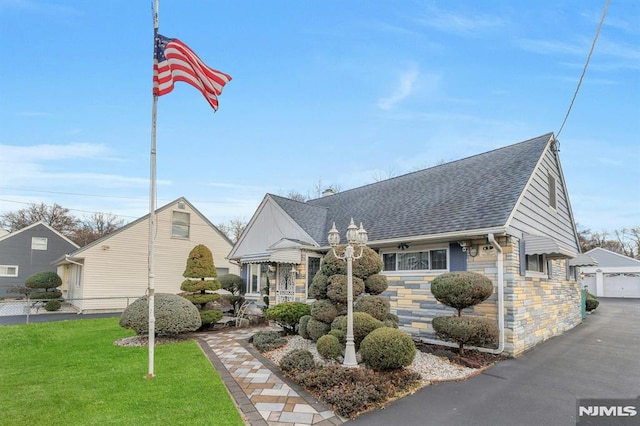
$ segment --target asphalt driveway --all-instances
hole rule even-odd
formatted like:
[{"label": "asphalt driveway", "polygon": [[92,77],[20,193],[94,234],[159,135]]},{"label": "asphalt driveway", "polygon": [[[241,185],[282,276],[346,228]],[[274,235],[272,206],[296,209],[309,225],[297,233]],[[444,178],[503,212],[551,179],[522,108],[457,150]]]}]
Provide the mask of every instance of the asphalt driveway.
[{"label": "asphalt driveway", "polygon": [[545,342],[516,359],[507,360],[464,382],[439,384],[426,387],[415,394],[398,400],[384,409],[365,414],[347,423],[354,426],[397,425],[407,426],[414,425],[492,425],[576,425],[577,398],[616,398],[633,399],[640,395],[640,299],[600,299],[600,305],[593,315],[588,315],[584,322],[567,333]]}]

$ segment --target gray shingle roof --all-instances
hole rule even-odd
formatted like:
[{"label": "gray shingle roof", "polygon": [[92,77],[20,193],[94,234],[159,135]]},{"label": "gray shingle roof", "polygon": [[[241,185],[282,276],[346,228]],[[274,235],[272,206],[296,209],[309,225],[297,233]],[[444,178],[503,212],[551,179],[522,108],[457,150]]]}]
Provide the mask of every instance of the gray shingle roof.
[{"label": "gray shingle roof", "polygon": [[342,236],[352,216],[357,223],[362,222],[371,240],[383,240],[504,226],[508,219],[553,134],[549,133],[539,137],[481,154],[313,200],[304,203],[277,196],[270,195],[315,241],[322,245],[327,245],[327,234],[334,220]]}]

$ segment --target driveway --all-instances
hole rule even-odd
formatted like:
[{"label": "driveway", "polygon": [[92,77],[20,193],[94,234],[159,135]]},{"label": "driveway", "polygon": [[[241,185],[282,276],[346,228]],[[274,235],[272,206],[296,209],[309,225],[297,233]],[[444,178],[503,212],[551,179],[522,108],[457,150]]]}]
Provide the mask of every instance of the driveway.
[{"label": "driveway", "polygon": [[414,425],[492,425],[576,425],[577,398],[616,398],[633,399],[640,395],[640,299],[600,299],[600,305],[582,324],[558,337],[548,340],[516,359],[507,360],[464,382],[439,384],[426,387],[415,394],[398,400],[384,409],[365,414],[347,423],[354,426],[397,425],[407,426]]}]

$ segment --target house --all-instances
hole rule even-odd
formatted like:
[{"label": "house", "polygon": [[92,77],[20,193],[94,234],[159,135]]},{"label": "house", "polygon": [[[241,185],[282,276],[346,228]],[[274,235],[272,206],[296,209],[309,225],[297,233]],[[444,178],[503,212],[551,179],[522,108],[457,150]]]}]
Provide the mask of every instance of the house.
[{"label": "house", "polygon": [[0,235],[0,297],[7,296],[16,296],[16,294],[6,292],[10,288],[16,286],[24,286],[26,278],[32,274],[45,271],[55,272],[56,268],[53,264],[54,260],[67,253],[76,250],[79,246],[43,221],[39,221],[17,231]]},{"label": "house", "polygon": [[596,265],[592,266],[581,267],[582,284],[586,286],[589,292],[593,294],[597,297],[615,297],[640,298],[640,260],[635,259],[601,248],[595,248],[584,253],[595,260]]},{"label": "house", "polygon": [[468,313],[496,320],[501,331],[498,350],[517,355],[546,339],[560,334],[581,322],[581,302],[575,267],[567,262],[580,253],[577,233],[558,153],[558,146],[553,134],[549,133],[526,141],[460,160],[305,202],[300,202],[270,194],[266,195],[229,255],[230,259],[239,262],[247,285],[245,298],[257,298],[268,282],[273,304],[288,300],[308,301],[308,288],[329,246],[327,236],[333,222],[343,233],[352,218],[368,231],[369,246],[380,254],[390,287],[383,295],[390,297],[392,312],[399,316],[401,328],[417,338],[432,341],[435,337],[431,323],[432,317],[449,314],[451,310],[438,303],[430,293],[430,282],[441,273],[453,271],[476,271],[493,280],[495,293]]},{"label": "house", "polygon": [[[62,279],[63,297],[81,312],[113,312],[121,311],[136,299],[145,295],[148,285],[148,250],[149,214],[61,258],[56,262],[58,273]],[[189,252],[198,244],[205,244],[212,252],[218,274],[239,273],[238,266],[225,259],[232,246],[230,240],[190,203],[184,198],[180,198],[156,210],[157,231],[154,245],[155,271],[154,287],[156,292],[179,293]]]}]

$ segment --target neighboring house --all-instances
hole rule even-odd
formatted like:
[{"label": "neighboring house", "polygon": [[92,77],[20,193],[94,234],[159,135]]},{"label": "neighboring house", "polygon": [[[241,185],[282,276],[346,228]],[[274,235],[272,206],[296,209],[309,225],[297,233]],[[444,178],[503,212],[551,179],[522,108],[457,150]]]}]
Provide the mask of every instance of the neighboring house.
[{"label": "neighboring house", "polygon": [[560,334],[581,322],[581,302],[575,267],[567,262],[581,253],[554,135],[550,133],[530,140],[460,160],[305,202],[300,202],[270,194],[266,195],[229,255],[230,259],[241,263],[243,278],[247,281],[246,298],[256,298],[268,282],[273,303],[289,300],[308,301],[308,287],[320,266],[321,258],[329,249],[327,235],[334,221],[341,233],[342,238],[351,218],[364,225],[369,237],[368,245],[380,254],[390,287],[383,295],[390,297],[392,312],[399,316],[401,328],[417,338],[432,340],[435,336],[431,324],[432,317],[454,313],[435,300],[430,291],[430,282],[441,273],[452,271],[474,271],[484,274],[494,282],[495,291],[491,298],[468,312],[496,320],[502,330],[499,348],[512,355],[517,355],[546,339]]},{"label": "neighboring house", "polygon": [[18,296],[14,293],[7,293],[7,289],[14,286],[24,286],[26,278],[31,274],[44,271],[57,271],[53,262],[65,254],[77,249],[78,245],[44,222],[39,221],[17,231],[0,236],[0,297],[7,296]]},{"label": "neighboring house", "polygon": [[581,267],[580,271],[583,278],[582,284],[587,286],[589,292],[598,297],[613,297],[640,298],[640,261],[602,248],[595,248],[585,253],[598,263],[594,266]]},{"label": "neighboring house", "polygon": [[[139,297],[144,296],[148,287],[148,252],[149,214],[98,240],[75,251],[57,261],[58,273],[63,279],[63,297],[81,312],[97,312],[120,311]],[[198,244],[204,244],[212,251],[218,274],[239,273],[238,266],[231,263],[225,258],[232,246],[230,240],[191,204],[184,198],[180,198],[156,210],[157,231],[154,245],[155,271],[154,287],[156,292],[179,294],[189,252]]]}]

